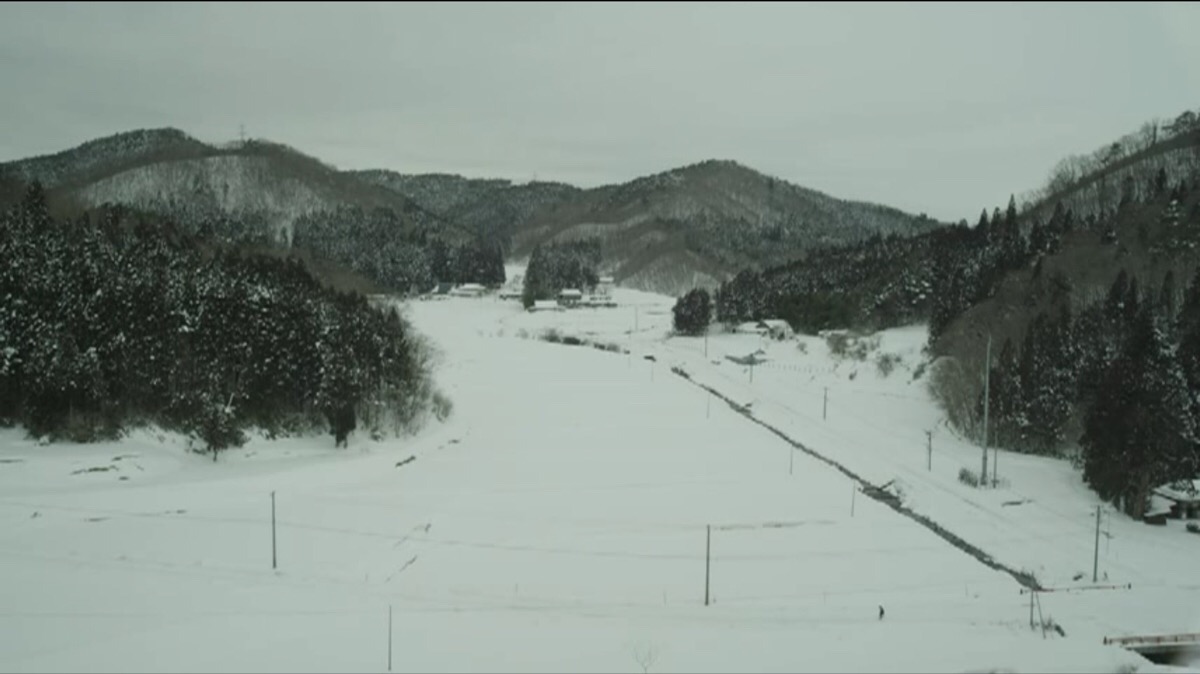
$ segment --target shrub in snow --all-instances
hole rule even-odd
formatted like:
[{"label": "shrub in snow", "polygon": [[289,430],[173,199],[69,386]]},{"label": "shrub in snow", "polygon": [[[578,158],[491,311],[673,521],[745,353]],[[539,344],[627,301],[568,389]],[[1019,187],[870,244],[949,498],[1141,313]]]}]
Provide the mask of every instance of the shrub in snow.
[{"label": "shrub in snow", "polygon": [[976,473],[964,467],[960,469],[958,476],[959,481],[972,487],[979,487],[979,478]]},{"label": "shrub in snow", "polygon": [[880,375],[886,378],[902,360],[898,354],[886,353],[881,353],[876,360],[876,364]]},{"label": "shrub in snow", "polygon": [[914,368],[912,380],[914,381],[920,378],[925,372],[927,366],[926,362],[922,361]]},{"label": "shrub in snow", "polygon": [[453,405],[449,398],[440,392],[435,392],[432,397],[432,408],[436,418],[440,421],[445,421],[450,415],[452,411]]},{"label": "shrub in snow", "polygon": [[847,331],[837,331],[827,334],[826,341],[832,355],[838,358],[849,358],[864,362],[869,354],[879,347],[880,341],[879,336],[866,337]]}]

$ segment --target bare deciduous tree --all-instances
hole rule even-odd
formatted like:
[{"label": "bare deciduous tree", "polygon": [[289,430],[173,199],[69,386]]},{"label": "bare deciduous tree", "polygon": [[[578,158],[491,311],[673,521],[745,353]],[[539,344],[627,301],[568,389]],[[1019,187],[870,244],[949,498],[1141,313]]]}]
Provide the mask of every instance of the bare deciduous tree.
[{"label": "bare deciduous tree", "polygon": [[642,641],[637,643],[632,646],[632,650],[633,658],[642,669],[644,674],[648,673],[657,661],[660,654],[657,646],[651,642]]}]

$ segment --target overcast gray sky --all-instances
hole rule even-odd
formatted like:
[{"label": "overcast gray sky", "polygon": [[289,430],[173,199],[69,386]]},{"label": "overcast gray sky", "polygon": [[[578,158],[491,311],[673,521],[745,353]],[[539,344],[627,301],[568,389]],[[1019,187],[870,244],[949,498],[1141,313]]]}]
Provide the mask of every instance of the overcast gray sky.
[{"label": "overcast gray sky", "polygon": [[1037,187],[1062,156],[1090,151],[1153,120],[1200,107],[1200,7],[1195,4],[718,4],[243,4],[91,4],[0,3],[0,161],[54,152],[97,137],[139,128],[174,126],[208,143],[234,140],[242,123],[248,135],[283,142],[343,169],[373,168],[571,182],[585,187],[624,180],[709,158],[729,159],[834,196],[879,202],[946,220],[974,219],[982,207],[1003,206],[1009,195]]}]

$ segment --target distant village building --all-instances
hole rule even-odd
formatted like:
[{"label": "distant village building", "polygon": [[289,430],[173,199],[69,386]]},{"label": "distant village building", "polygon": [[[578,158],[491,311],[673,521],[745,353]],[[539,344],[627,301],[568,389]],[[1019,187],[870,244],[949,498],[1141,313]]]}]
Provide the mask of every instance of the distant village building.
[{"label": "distant village building", "polygon": [[575,289],[563,289],[558,296],[558,303],[565,307],[571,307],[576,306],[583,300],[583,294],[581,290]]},{"label": "distant village building", "polygon": [[1155,495],[1169,502],[1169,517],[1176,519],[1184,518],[1189,519],[1200,519],[1200,480],[1186,480],[1161,486],[1154,490]]},{"label": "distant village building", "polygon": [[451,295],[459,297],[481,297],[486,291],[483,285],[472,283],[468,283],[459,286],[450,291]]},{"label": "distant village building", "polygon": [[566,308],[555,300],[536,300],[533,305],[529,310],[530,312],[549,311],[562,311]]},{"label": "distant village building", "polygon": [[503,300],[514,299],[520,299],[523,294],[523,275],[516,275],[499,291],[499,298]]},{"label": "distant village building", "polygon": [[764,320],[745,322],[738,325],[734,331],[738,334],[756,334],[763,337],[768,337],[778,340],[788,339],[794,334],[790,326],[786,321],[779,319],[764,319]]},{"label": "distant village building", "polygon": [[760,328],[769,336],[777,340],[782,340],[790,338],[794,335],[790,325],[786,321],[779,319],[766,319],[759,322]]},{"label": "distant village building", "polygon": [[438,283],[425,294],[421,296],[421,299],[429,299],[442,300],[447,298],[453,287],[452,283]]},{"label": "distant village building", "polygon": [[611,296],[614,285],[614,278],[611,276],[600,276],[597,284],[593,290],[593,295],[604,298],[607,298]]}]

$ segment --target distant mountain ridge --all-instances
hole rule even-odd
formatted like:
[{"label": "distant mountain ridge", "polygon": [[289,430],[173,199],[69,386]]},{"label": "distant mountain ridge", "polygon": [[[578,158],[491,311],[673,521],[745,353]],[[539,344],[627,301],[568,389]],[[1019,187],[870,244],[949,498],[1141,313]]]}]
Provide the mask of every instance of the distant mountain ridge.
[{"label": "distant mountain ridge", "polygon": [[695,286],[715,286],[741,270],[796,260],[812,248],[861,240],[874,235],[914,235],[940,225],[934,221],[880,205],[842,200],[761,173],[730,160],[709,160],[612,185],[587,189],[556,182],[515,183],[504,179],[474,179],[448,174],[408,175],[385,170],[341,171],[285,145],[255,139],[213,147],[175,128],[132,131],[98,139],[63,152],[0,164],[0,172],[28,182],[39,179],[54,197],[83,209],[115,202],[167,215],[187,228],[260,244],[291,245],[296,222],[311,214],[383,209],[397,213],[402,236],[437,236],[455,244],[475,240],[499,246],[508,259],[525,259],[538,243],[596,236],[602,244],[604,266],[622,285],[676,296]]},{"label": "distant mountain ridge", "polygon": [[452,174],[402,174],[386,170],[366,170],[349,172],[360,180],[401,194],[423,207],[486,237],[497,239],[507,249],[519,228],[541,211],[578,197],[584,190],[568,184],[555,182],[535,182],[517,184],[505,179],[474,179]]},{"label": "distant mountain ridge", "polygon": [[235,217],[252,224],[257,242],[290,243],[295,221],[303,215],[353,206],[369,209],[386,208],[407,216],[414,228],[434,229],[458,239],[466,237],[462,229],[429,212],[398,192],[371,185],[288,146],[260,140],[249,140],[218,147],[200,142],[176,128],[132,131],[98,139],[58,153],[0,164],[0,170],[28,182],[39,180],[54,197],[82,208],[94,208],[106,203],[120,203],[148,211],[162,213],[192,229],[201,229],[213,222]]},{"label": "distant mountain ridge", "polygon": [[860,240],[878,234],[917,234],[939,226],[938,222],[881,205],[843,200],[771,177],[729,160],[709,160],[612,185],[583,189],[557,183],[514,184],[508,181],[471,179],[446,174],[406,175],[383,171],[357,172],[361,178],[399,192],[440,215],[504,239],[511,258],[525,258],[537,243],[597,236],[602,242],[605,266],[614,273],[618,284],[677,296],[696,286],[714,286],[744,268],[765,266],[793,260],[811,248]]}]

